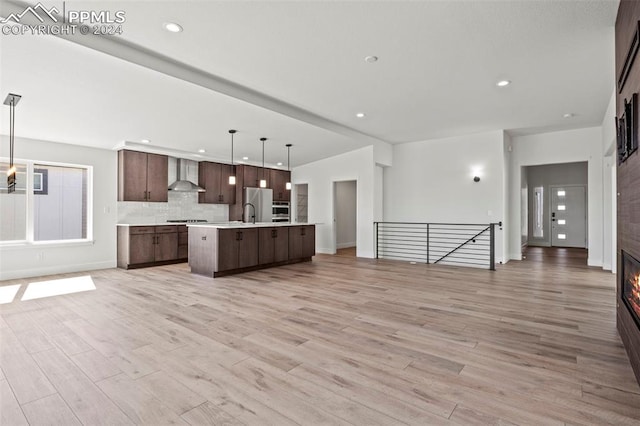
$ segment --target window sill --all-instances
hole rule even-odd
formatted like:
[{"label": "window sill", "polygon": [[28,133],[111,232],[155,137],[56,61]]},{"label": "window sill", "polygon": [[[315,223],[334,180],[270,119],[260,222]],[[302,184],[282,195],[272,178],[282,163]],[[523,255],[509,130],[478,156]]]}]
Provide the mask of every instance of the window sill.
[{"label": "window sill", "polygon": [[95,240],[54,240],[52,241],[46,241],[28,242],[24,241],[0,243],[0,250],[9,249],[19,249],[42,248],[71,247],[91,246],[95,244]]}]

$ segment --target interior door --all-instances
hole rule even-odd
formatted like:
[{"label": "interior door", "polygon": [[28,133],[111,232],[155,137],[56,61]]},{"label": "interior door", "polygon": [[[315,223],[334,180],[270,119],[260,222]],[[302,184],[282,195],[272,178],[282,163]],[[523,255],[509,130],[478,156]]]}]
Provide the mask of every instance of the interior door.
[{"label": "interior door", "polygon": [[586,186],[551,186],[551,204],[552,246],[566,247],[587,248],[587,219],[586,190]]}]

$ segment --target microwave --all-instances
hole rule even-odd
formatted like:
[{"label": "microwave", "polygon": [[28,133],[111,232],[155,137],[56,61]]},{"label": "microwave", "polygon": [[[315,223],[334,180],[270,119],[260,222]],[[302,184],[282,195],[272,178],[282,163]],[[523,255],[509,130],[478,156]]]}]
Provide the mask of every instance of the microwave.
[{"label": "microwave", "polygon": [[274,201],[272,205],[272,222],[288,222],[290,217],[290,212],[289,210],[290,206],[289,202],[278,201]]}]

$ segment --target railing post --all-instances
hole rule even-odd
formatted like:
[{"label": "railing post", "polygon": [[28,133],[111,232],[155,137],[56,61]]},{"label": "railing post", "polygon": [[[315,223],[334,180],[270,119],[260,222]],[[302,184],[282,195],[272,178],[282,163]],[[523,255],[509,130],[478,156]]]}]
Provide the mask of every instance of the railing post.
[{"label": "railing post", "polygon": [[430,248],[430,226],[428,222],[427,224],[427,264],[431,263],[430,262],[429,254]]},{"label": "railing post", "polygon": [[489,269],[493,271],[495,271],[495,224],[491,222],[490,227],[490,254]]},{"label": "railing post", "polygon": [[375,229],[376,245],[375,258],[378,259],[379,257],[379,243],[378,224],[379,226],[378,222],[374,222]]}]

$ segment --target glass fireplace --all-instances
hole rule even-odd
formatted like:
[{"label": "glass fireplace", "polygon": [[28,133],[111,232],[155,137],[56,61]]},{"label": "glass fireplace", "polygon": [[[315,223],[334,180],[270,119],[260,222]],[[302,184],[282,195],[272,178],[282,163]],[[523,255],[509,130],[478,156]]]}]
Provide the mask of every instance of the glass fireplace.
[{"label": "glass fireplace", "polygon": [[627,253],[622,251],[622,272],[621,277],[623,281],[621,295],[625,304],[629,309],[633,316],[637,325],[640,327],[640,261],[639,261]]}]

